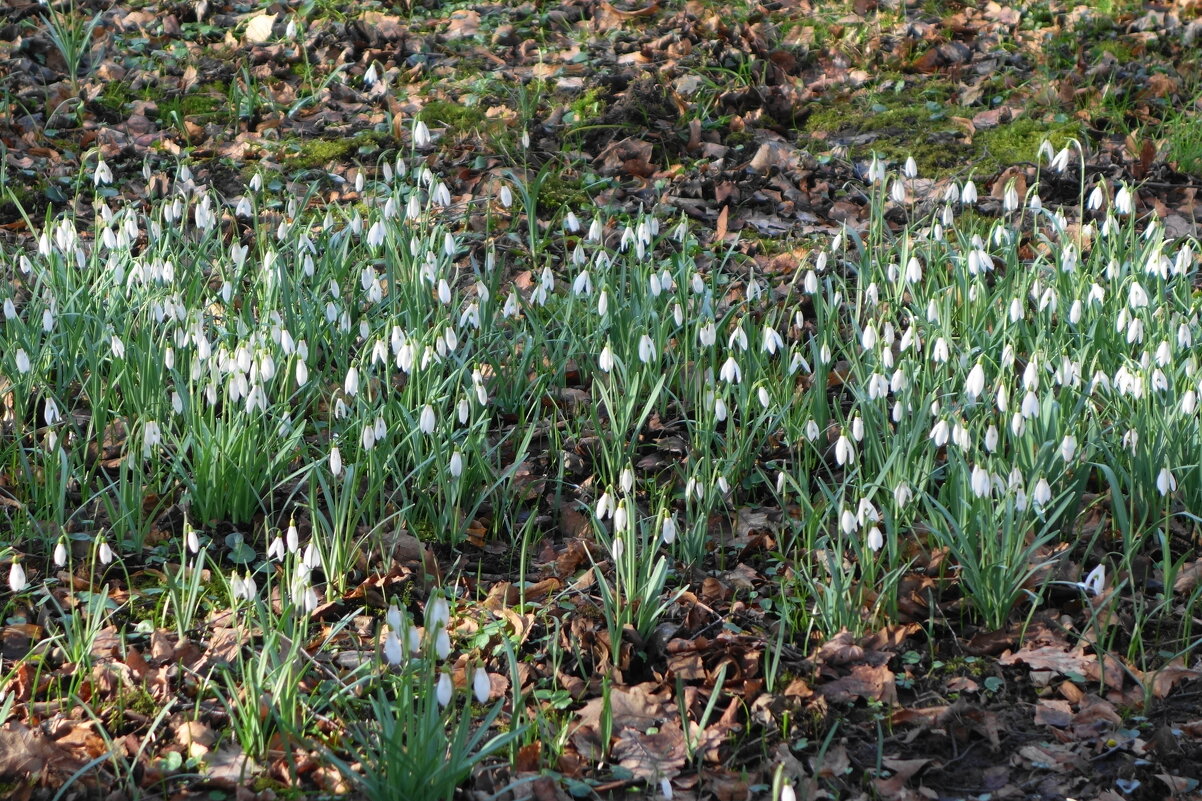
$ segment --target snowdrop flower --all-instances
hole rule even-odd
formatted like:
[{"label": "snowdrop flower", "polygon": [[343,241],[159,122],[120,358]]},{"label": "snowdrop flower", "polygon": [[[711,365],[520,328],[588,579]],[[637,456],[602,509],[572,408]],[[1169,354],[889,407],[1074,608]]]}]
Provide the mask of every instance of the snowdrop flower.
[{"label": "snowdrop flower", "polygon": [[784,784],[781,788],[780,795],[778,801],[797,801],[796,794],[791,784]]},{"label": "snowdrop flower", "polygon": [[449,472],[453,478],[457,478],[461,476],[463,471],[463,457],[461,451],[455,450],[452,455],[449,464]]},{"label": "snowdrop flower", "polygon": [[1092,569],[1083,582],[1076,583],[1076,585],[1088,595],[1096,597],[1100,595],[1104,590],[1106,580],[1104,564],[1100,563]]},{"label": "snowdrop flower", "polygon": [[853,461],[855,454],[854,447],[848,438],[846,433],[842,433],[838,439],[835,446],[835,453],[836,461],[839,466],[843,466]]},{"label": "snowdrop flower", "polygon": [[499,202],[504,208],[508,208],[512,205],[513,199],[512,192],[509,186],[503,184],[499,192]]},{"label": "snowdrop flower", "polygon": [[1067,168],[1068,160],[1071,154],[1067,146],[1059,151],[1052,160],[1050,166],[1052,170],[1058,173],[1063,173]]},{"label": "snowdrop flower", "polygon": [[916,163],[912,156],[908,156],[903,167],[903,175],[907,178],[912,179],[917,177],[918,172]]},{"label": "snowdrop flower", "polygon": [[978,360],[967,377],[964,391],[966,396],[974,402],[981,395],[984,389],[985,377],[982,363]]},{"label": "snowdrop flower", "polygon": [[384,642],[383,651],[386,661],[391,665],[399,665],[404,658],[404,647],[396,631],[391,629],[387,635]]},{"label": "snowdrop flower", "polygon": [[1134,200],[1132,194],[1124,183],[1120,188],[1116,194],[1114,203],[1116,212],[1122,215],[1131,214],[1134,210]]},{"label": "snowdrop flower", "polygon": [[780,350],[784,348],[784,342],[782,336],[773,328],[769,325],[765,325],[763,329],[762,338],[762,350],[774,356]]},{"label": "snowdrop flower", "polygon": [[[372,87],[378,80],[378,74],[375,61],[373,61],[364,74],[363,79],[364,87]],[[295,27],[295,21],[289,21],[291,26]],[[290,39],[293,34],[289,34]]]},{"label": "snowdrop flower", "polygon": [[907,199],[907,193],[904,183],[900,180],[894,180],[891,186],[890,193],[890,197],[895,203],[900,204],[905,203]]},{"label": "snowdrop flower", "polygon": [[31,361],[26,351],[22,348],[18,348],[15,355],[16,366],[19,373],[26,374],[30,372],[31,368]]},{"label": "snowdrop flower", "polygon": [[27,587],[27,577],[24,569],[19,562],[14,560],[11,564],[8,579],[9,587],[13,593],[20,593]]},{"label": "snowdrop flower", "polygon": [[903,481],[893,488],[893,494],[894,501],[897,508],[901,509],[907,506],[913,498],[913,491],[908,483]]},{"label": "snowdrop flower", "polygon": [[1157,476],[1156,485],[1159,493],[1164,497],[1177,489],[1177,482],[1172,472],[1167,467],[1163,467]]},{"label": "snowdrop flower", "polygon": [[360,377],[357,367],[351,366],[348,370],[344,379],[343,389],[345,394],[349,397],[354,397],[359,392],[360,386]]},{"label": "snowdrop flower", "polygon": [[663,515],[661,525],[661,538],[665,544],[670,545],[673,543],[677,535],[677,525],[674,516],[666,512]]},{"label": "snowdrop flower", "polygon": [[1050,486],[1046,479],[1041,477],[1037,483],[1031,496],[1031,500],[1037,510],[1041,508],[1051,500],[1052,494]]},{"label": "snowdrop flower", "polygon": [[1104,200],[1104,195],[1101,183],[1097,183],[1088,198],[1086,207],[1090,210],[1097,210],[1101,208]]},{"label": "snowdrop flower", "polygon": [[441,672],[436,687],[436,697],[440,707],[445,708],[451,701],[453,690],[453,685],[450,675],[446,672]]},{"label": "snowdrop flower", "polygon": [[932,428],[928,438],[932,440],[936,447],[942,447],[946,445],[950,436],[950,427],[946,420],[939,419]]},{"label": "snowdrop flower", "polygon": [[972,491],[975,496],[981,498],[988,497],[991,483],[988,472],[978,465],[974,465],[971,474],[970,482]]},{"label": "snowdrop flower", "polygon": [[[572,289],[573,294],[577,296],[588,295],[592,293],[593,287],[590,274],[588,270],[582,270],[576,277],[573,282]],[[599,311],[600,316],[605,314]]]},{"label": "snowdrop flower", "polygon": [[473,689],[476,700],[482,704],[488,701],[491,691],[491,685],[488,674],[483,667],[477,667],[474,673],[473,682]]},{"label": "snowdrop flower", "polygon": [[432,631],[440,628],[444,628],[450,623],[450,610],[449,603],[445,597],[440,594],[435,594],[429,601],[425,610],[426,616],[425,622],[427,629]]},{"label": "snowdrop flower", "polygon": [[94,186],[98,186],[101,184],[109,184],[113,182],[113,175],[111,170],[105,161],[102,159],[97,162],[93,177]]},{"label": "snowdrop flower", "polygon": [[431,137],[429,129],[424,121],[419,120],[414,124],[413,135],[413,144],[418,149],[423,149],[429,146],[431,142]]},{"label": "snowdrop flower", "polygon": [[649,363],[655,358],[656,354],[655,344],[649,335],[645,334],[641,336],[638,347],[638,354],[641,362],[645,363]]},{"label": "snowdrop flower", "polygon": [[869,548],[874,552],[880,551],[884,544],[883,535],[879,527],[874,525],[869,529],[866,542]]},{"label": "snowdrop flower", "polygon": [[433,408],[430,404],[426,404],[422,408],[419,419],[419,430],[424,434],[429,435],[433,433],[435,429],[436,421],[435,413]]},{"label": "snowdrop flower", "polygon": [[977,190],[973,181],[968,180],[960,192],[960,200],[963,205],[972,205],[976,203],[978,198]]},{"label": "snowdrop flower", "polygon": [[1072,460],[1077,448],[1077,442],[1076,437],[1070,434],[1065,436],[1062,440],[1059,451],[1063,461],[1068,462]]},{"label": "snowdrop flower", "polygon": [[610,343],[607,341],[598,359],[599,367],[603,372],[608,373],[612,371],[614,364],[614,355]]},{"label": "snowdrop flower", "polygon": [[857,523],[855,515],[849,509],[843,509],[840,515],[840,519],[839,523],[840,529],[844,534],[851,534],[857,529]]},{"label": "snowdrop flower", "polygon": [[448,630],[445,628],[440,628],[437,633],[435,639],[435,652],[438,658],[443,660],[447,659],[451,651],[451,643]]},{"label": "snowdrop flower", "polygon": [[721,368],[719,374],[719,378],[726,383],[740,383],[742,376],[741,369],[732,355],[726,361]]},{"label": "snowdrop flower", "polygon": [[336,477],[341,474],[343,466],[342,457],[338,446],[332,446],[329,457],[329,466],[331,474]]},{"label": "snowdrop flower", "polygon": [[1012,212],[1018,209],[1019,201],[1016,187],[1013,182],[1009,182],[1006,187],[1003,199],[1003,207],[1006,212]]},{"label": "snowdrop flower", "polygon": [[862,441],[864,436],[864,425],[863,418],[857,414],[851,421],[851,430],[852,438],[857,442]]},{"label": "snowdrop flower", "polygon": [[999,443],[999,431],[996,425],[990,425],[985,432],[984,443],[986,451],[991,453],[996,451]]}]

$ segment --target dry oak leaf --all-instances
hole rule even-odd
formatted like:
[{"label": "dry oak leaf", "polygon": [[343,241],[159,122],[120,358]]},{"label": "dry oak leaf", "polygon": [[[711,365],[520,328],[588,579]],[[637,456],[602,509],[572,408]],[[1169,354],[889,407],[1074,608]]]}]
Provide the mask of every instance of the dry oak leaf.
[{"label": "dry oak leaf", "polygon": [[672,779],[685,764],[686,753],[683,733],[679,725],[673,721],[652,735],[627,727],[621,731],[612,752],[613,757],[619,764],[632,772],[637,777],[654,785],[664,778]]},{"label": "dry oak leaf", "polygon": [[79,768],[81,764],[60,746],[44,737],[38,732],[14,721],[0,728],[0,778],[7,780],[21,780],[31,776],[47,777],[50,773],[62,773],[65,777]]}]

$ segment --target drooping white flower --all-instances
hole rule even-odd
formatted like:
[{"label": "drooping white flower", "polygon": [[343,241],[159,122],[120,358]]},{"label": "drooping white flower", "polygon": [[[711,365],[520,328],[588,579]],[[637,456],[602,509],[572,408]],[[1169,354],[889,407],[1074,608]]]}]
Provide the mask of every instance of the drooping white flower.
[{"label": "drooping white flower", "polygon": [[1175,477],[1168,467],[1163,467],[1160,471],[1157,477],[1156,484],[1158,491],[1163,497],[1177,490],[1177,482]]},{"label": "drooping white flower", "polygon": [[419,429],[423,434],[428,435],[432,434],[435,430],[436,420],[434,409],[430,404],[426,404],[422,408],[419,419]]},{"label": "drooping white flower", "polygon": [[784,348],[784,341],[781,335],[773,328],[769,325],[765,325],[763,329],[762,338],[762,350],[774,356],[780,350]]},{"label": "drooping white flower", "polygon": [[391,665],[397,665],[401,663],[404,658],[404,647],[396,631],[391,629],[385,638],[383,647],[383,651],[386,661]]},{"label": "drooping white flower", "polygon": [[483,667],[477,667],[474,673],[473,682],[473,689],[476,700],[480,703],[484,703],[488,701],[491,691],[491,685],[488,674]]},{"label": "drooping white flower", "polygon": [[652,361],[656,355],[656,350],[654,342],[649,335],[643,334],[639,340],[638,349],[638,354],[641,362],[648,363]]},{"label": "drooping white flower", "polygon": [[11,563],[8,579],[9,587],[13,593],[20,593],[27,587],[27,579],[26,572],[18,560]]},{"label": "drooping white flower", "polygon": [[674,542],[677,534],[677,525],[674,516],[665,512],[662,519],[661,526],[661,538],[665,544],[670,545]]},{"label": "drooping white flower", "polygon": [[835,446],[835,455],[836,461],[839,466],[844,466],[854,460],[855,453],[854,448],[846,433],[842,433],[838,439]]},{"label": "drooping white flower", "polygon": [[612,371],[614,364],[614,355],[609,342],[607,341],[602,350],[599,356],[598,363],[599,367],[603,372],[608,373]]},{"label": "drooping white flower", "polygon": [[1120,187],[1116,194],[1114,202],[1115,210],[1118,214],[1124,215],[1131,214],[1134,210],[1134,197],[1125,184]]},{"label": "drooping white flower", "polygon": [[429,129],[424,121],[419,120],[414,124],[413,135],[413,144],[418,149],[423,149],[429,146],[431,142],[431,137]]},{"label": "drooping white flower", "polygon": [[435,653],[439,659],[447,659],[451,651],[451,643],[448,630],[445,628],[440,628],[435,637]]},{"label": "drooping white flower", "polygon": [[741,369],[733,356],[730,356],[722,366],[719,373],[719,378],[726,383],[732,383],[736,384],[741,382],[742,374]]},{"label": "drooping white flower", "polygon": [[1031,497],[1031,500],[1036,509],[1040,509],[1051,500],[1052,494],[1050,486],[1046,479],[1041,477],[1036,484]]},{"label": "drooping white flower", "polygon": [[1096,596],[1100,595],[1104,591],[1106,581],[1105,568],[1104,564],[1100,563],[1092,569],[1083,582],[1077,583],[1077,586],[1083,590],[1087,595]]},{"label": "drooping white flower", "polygon": [[93,176],[94,187],[102,184],[109,184],[113,182],[113,175],[111,169],[103,159],[97,161]]},{"label": "drooping white flower", "polygon": [[974,401],[983,393],[985,381],[984,369],[982,364],[979,360],[971,370],[966,380],[964,393],[969,399]]},{"label": "drooping white flower", "polygon": [[1068,462],[1072,460],[1077,448],[1077,440],[1075,436],[1069,434],[1064,436],[1061,442],[1059,452],[1063,461]]},{"label": "drooping white flower", "polygon": [[436,698],[440,706],[445,708],[451,701],[453,690],[453,685],[450,674],[444,671],[440,673],[436,689]]},{"label": "drooping white flower", "polygon": [[65,543],[60,539],[56,545],[53,555],[53,561],[56,567],[62,567],[66,565],[68,558],[68,551]]}]

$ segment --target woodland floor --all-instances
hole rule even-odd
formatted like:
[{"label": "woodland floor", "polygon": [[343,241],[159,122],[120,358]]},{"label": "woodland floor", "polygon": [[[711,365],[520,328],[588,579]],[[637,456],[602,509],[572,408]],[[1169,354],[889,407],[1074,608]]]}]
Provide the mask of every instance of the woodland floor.
[{"label": "woodland floor", "polygon": [[[1085,147],[1087,176],[1139,183],[1138,213],[1156,213],[1173,234],[1197,236],[1196,193],[1202,185],[1202,3],[916,3],[737,3],[667,0],[644,6],[592,1],[446,4],[334,3],[82,3],[80,14],[102,14],[75,80],[48,34],[43,5],[6,0],[0,15],[0,136],[4,149],[0,223],[8,254],[28,244],[30,225],[90,195],[90,170],[99,152],[116,175],[110,192],[136,202],[157,191],[143,179],[143,167],[186,160],[197,180],[235,196],[253,173],[354,204],[354,177],[410,150],[412,119],[425,121],[435,136],[427,162],[463,200],[512,170],[541,183],[539,215],[597,206],[687,215],[764,273],[787,273],[819,237],[862,224],[867,212],[861,185],[873,152],[897,164],[913,154],[921,178],[975,182],[998,199],[1009,178],[1034,179],[1039,143],[1076,138]],[[986,632],[964,621],[953,593],[928,606],[923,572],[915,572],[909,618],[866,638],[794,643],[782,649],[777,692],[765,691],[763,660],[773,634],[769,609],[775,509],[746,508],[728,522],[712,563],[692,584],[691,607],[665,639],[619,657],[611,675],[614,728],[645,733],[619,745],[612,762],[593,761],[601,685],[564,670],[567,696],[547,699],[548,711],[574,729],[561,750],[522,749],[514,766],[480,775],[463,796],[483,799],[514,777],[541,776],[522,790],[540,801],[571,796],[619,798],[646,791],[640,760],[681,760],[673,783],[678,798],[766,798],[774,766],[784,764],[809,798],[1165,799],[1195,797],[1202,774],[1202,681],[1189,656],[1148,675],[1118,667],[1125,657],[1076,646],[1076,632],[1090,623],[1079,592],[1052,590],[1025,628]],[[90,758],[94,735],[65,726],[34,742],[10,727],[0,732],[0,768],[14,797],[40,797]],[[508,545],[483,541],[462,549],[432,548],[440,573],[498,615],[516,599],[516,557]],[[571,515],[549,506],[527,605],[553,598],[590,559]],[[173,660],[199,664],[230,644],[199,636],[189,645],[155,633],[111,658],[148,686],[165,678]],[[335,782],[311,766],[289,781],[282,766],[270,786],[243,787],[216,772],[163,794],[172,797],[305,797],[331,791]],[[560,623],[583,650],[600,647],[588,616],[564,613],[572,599],[548,614],[507,611],[524,629],[522,669],[537,676]],[[724,686],[696,761],[686,766],[678,745],[647,730],[646,721],[674,718],[678,683],[702,709],[722,665]],[[369,603],[391,583],[423,585],[421,564],[369,582],[317,612],[328,621]],[[53,713],[20,671],[6,689],[22,700],[20,722],[31,731]],[[116,746],[137,750],[152,710],[128,707]],[[8,625],[0,649],[5,675],[30,647],[19,625]],[[1043,202],[1075,203],[1080,184],[1043,172]],[[154,761],[171,739],[146,750],[146,793],[162,793]],[[167,511],[160,527],[167,536],[180,525]],[[1155,574],[1134,585],[1158,592]],[[105,794],[84,781],[71,792]],[[667,443],[673,431],[648,432]]]}]

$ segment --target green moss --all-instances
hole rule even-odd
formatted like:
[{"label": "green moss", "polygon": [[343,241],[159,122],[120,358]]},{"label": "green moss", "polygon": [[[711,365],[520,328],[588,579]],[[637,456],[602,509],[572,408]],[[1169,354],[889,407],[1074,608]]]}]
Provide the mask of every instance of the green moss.
[{"label": "green moss", "polygon": [[283,166],[294,169],[317,169],[331,163],[347,160],[357,155],[366,155],[379,150],[381,142],[387,138],[385,134],[375,131],[364,131],[353,136],[334,139],[299,139],[287,141],[282,144],[277,156]]},{"label": "green moss", "polygon": [[135,97],[128,84],[120,81],[110,81],[105,84],[100,95],[96,98],[96,102],[101,106],[114,113],[123,113],[127,105],[133,101]]},{"label": "green moss", "polygon": [[216,82],[196,87],[190,91],[177,97],[164,99],[158,102],[160,120],[171,122],[181,119],[205,120],[221,113],[229,106],[229,90],[227,84]]},{"label": "green moss", "polygon": [[448,135],[478,131],[494,132],[502,126],[501,121],[489,119],[479,105],[465,105],[448,101],[436,100],[426,104],[417,115],[419,119],[432,127],[444,127]]},{"label": "green moss", "polygon": [[1136,60],[1136,55],[1134,49],[1129,43],[1118,40],[1099,42],[1091,50],[1091,63],[1098,63],[1107,52],[1114,57],[1120,64],[1126,64]]},{"label": "green moss", "polygon": [[969,169],[980,175],[994,173],[1012,164],[1033,161],[1041,142],[1046,138],[1059,148],[1070,138],[1082,136],[1078,121],[1050,122],[1035,117],[1025,117],[976,133],[970,142],[963,127],[954,121],[954,117],[971,118],[978,110],[950,104],[951,87],[939,81],[909,86],[885,79],[884,86],[899,85],[900,91],[885,91],[856,97],[849,103],[845,98],[816,109],[808,117],[803,132],[811,137],[820,132],[825,136],[821,141],[801,141],[801,145],[820,150],[844,145],[853,160],[864,160],[875,154],[890,162],[899,163],[912,156],[924,177],[938,177],[962,173]]},{"label": "green moss", "polygon": [[548,174],[542,182],[539,190],[538,201],[539,211],[547,213],[555,212],[563,208],[567,208],[577,212],[588,207],[591,201],[584,187],[583,183],[579,178],[567,177],[558,171]]},{"label": "green moss", "polygon": [[595,87],[585,92],[569,105],[569,114],[565,115],[564,122],[569,125],[580,125],[597,118],[603,114],[607,106],[604,89],[600,87]]},{"label": "green moss", "polygon": [[1083,134],[1080,123],[1074,119],[1059,123],[1047,122],[1031,117],[1021,117],[1012,122],[978,133],[974,140],[974,146],[981,151],[980,163],[991,172],[1015,163],[1035,161],[1040,144],[1046,139],[1058,150],[1074,138],[1080,139]]}]

